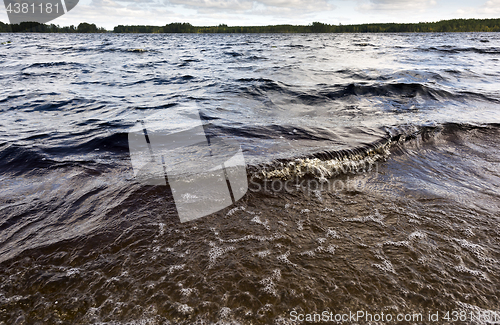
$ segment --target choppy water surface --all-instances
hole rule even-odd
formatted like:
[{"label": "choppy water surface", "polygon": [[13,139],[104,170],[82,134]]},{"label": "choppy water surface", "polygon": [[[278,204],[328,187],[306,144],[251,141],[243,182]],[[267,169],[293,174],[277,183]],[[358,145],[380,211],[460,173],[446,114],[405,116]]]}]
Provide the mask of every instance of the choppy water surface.
[{"label": "choppy water surface", "polygon": [[[365,311],[388,314],[459,311],[500,314],[500,94],[500,35],[464,33],[460,34],[222,35],[111,35],[0,34],[0,324],[215,324],[289,324],[292,310],[300,313]],[[235,205],[202,219],[181,224],[167,187],[142,185],[133,178],[126,133],[137,121],[162,110],[177,109],[186,103],[197,103],[207,132],[240,142],[248,166],[249,192]],[[485,319],[469,318],[461,323],[487,323]]]}]

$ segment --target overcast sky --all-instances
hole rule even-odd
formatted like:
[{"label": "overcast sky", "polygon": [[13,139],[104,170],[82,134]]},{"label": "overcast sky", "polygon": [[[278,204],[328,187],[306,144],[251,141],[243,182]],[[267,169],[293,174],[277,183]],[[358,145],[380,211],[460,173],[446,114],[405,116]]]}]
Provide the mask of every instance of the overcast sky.
[{"label": "overcast sky", "polygon": [[[384,0],[319,0],[315,1],[303,0],[81,0],[73,10],[51,22],[62,26],[77,25],[82,22],[88,22],[110,29],[117,25],[163,25],[173,22],[188,22],[196,26],[226,24],[230,26],[289,24],[309,24],[314,21],[332,24],[347,24],[385,22],[409,22],[432,21],[455,18],[500,18],[500,0]],[[4,8],[0,13],[0,21],[9,22]]]}]

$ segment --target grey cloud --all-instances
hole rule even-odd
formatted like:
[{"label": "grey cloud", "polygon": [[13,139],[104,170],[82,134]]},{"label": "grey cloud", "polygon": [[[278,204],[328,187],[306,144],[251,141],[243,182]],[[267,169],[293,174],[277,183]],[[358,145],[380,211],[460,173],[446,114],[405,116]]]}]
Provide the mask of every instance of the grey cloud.
[{"label": "grey cloud", "polygon": [[367,3],[361,4],[357,9],[362,11],[371,10],[381,10],[385,11],[402,10],[422,10],[432,6],[436,4],[436,0],[371,0]]},{"label": "grey cloud", "polygon": [[91,5],[92,7],[101,8],[123,8],[132,5],[136,5],[140,7],[143,6],[151,7],[152,6],[164,6],[162,3],[154,0],[92,0]]},{"label": "grey cloud", "polygon": [[320,1],[298,0],[259,0],[258,2],[268,6],[278,7],[295,8],[299,9],[304,8],[314,9],[316,11],[320,11],[327,10],[333,7],[331,4],[326,1]]},{"label": "grey cloud", "polygon": [[199,1],[193,0],[169,0],[168,3],[179,5],[183,5],[185,7],[193,9],[214,9],[218,10],[241,11],[246,11],[252,9],[253,5],[253,1],[245,0],[203,0]]},{"label": "grey cloud", "polygon": [[500,14],[500,0],[489,0],[481,7],[478,10],[479,13],[489,15],[496,15]]},{"label": "grey cloud", "polygon": [[272,14],[276,15],[281,13],[285,14],[289,11],[294,10],[300,10],[300,13],[309,12],[318,12],[326,10],[331,10],[335,7],[326,0],[322,0],[313,2],[308,0],[203,0],[199,1],[193,0],[166,0],[171,4],[181,5],[187,8],[198,10],[200,12],[205,12],[222,11],[238,13],[245,13],[252,14],[256,13],[261,14]]},{"label": "grey cloud", "polygon": [[[196,10],[199,17],[214,17],[214,15],[228,15],[228,19],[233,19],[238,16],[243,17],[247,17],[264,16],[277,18],[302,17],[306,17],[315,13],[332,10],[336,8],[329,2],[333,0],[319,0],[315,1],[303,0],[92,0],[90,7],[100,11],[121,16],[130,14],[132,12],[141,13],[146,16],[148,12],[154,12],[167,11],[177,6],[184,8]],[[168,16],[176,17],[176,14]]]}]

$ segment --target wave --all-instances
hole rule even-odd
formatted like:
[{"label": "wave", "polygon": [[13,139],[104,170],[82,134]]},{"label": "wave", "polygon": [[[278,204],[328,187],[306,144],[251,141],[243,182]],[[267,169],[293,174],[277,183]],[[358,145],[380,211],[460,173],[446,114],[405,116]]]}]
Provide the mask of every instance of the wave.
[{"label": "wave", "polygon": [[28,170],[37,170],[50,167],[51,161],[39,150],[24,147],[17,145],[4,143],[0,145],[0,161],[2,162],[0,166],[0,171],[5,172],[14,172],[15,176],[17,174],[23,173]]},{"label": "wave", "polygon": [[27,69],[38,68],[46,68],[64,66],[68,66],[72,69],[76,69],[81,67],[85,65],[84,64],[76,62],[56,61],[58,62],[41,62],[33,63],[22,69],[20,70],[23,71]]},{"label": "wave", "polygon": [[[494,123],[485,125],[447,123],[442,125],[430,126],[402,125],[395,127],[386,128],[386,135],[373,142],[350,148],[340,150],[324,148],[307,153],[307,146],[296,152],[290,152],[288,158],[286,152],[268,162],[256,161],[247,165],[247,177],[261,179],[289,179],[297,177],[313,177],[322,180],[339,175],[369,170],[376,162],[388,159],[394,146],[419,137],[426,139],[434,138],[435,134],[454,134],[458,137],[462,133],[477,129],[484,130],[499,128],[499,124]],[[53,138],[53,134],[41,133],[31,135],[22,141],[44,141],[44,145],[27,147],[19,144],[0,143],[0,171],[17,175],[28,173],[42,173],[48,169],[64,168],[71,166],[110,165],[106,168],[124,168],[115,161],[129,155],[128,136],[126,132],[107,133],[86,131],[70,135],[59,135],[66,140],[61,144],[58,138]],[[207,134],[225,134],[242,139],[278,139],[282,134],[291,140],[303,140],[321,143],[331,143],[335,134],[319,129],[303,127],[291,127],[276,125],[238,127],[216,126],[208,126]],[[86,121],[84,125],[95,123],[95,121]],[[202,113],[203,120],[214,120],[206,117]],[[105,156],[110,161],[105,161],[100,158]]]},{"label": "wave", "polygon": [[453,135],[458,136],[471,130],[494,131],[496,136],[500,128],[500,124],[475,125],[467,124],[448,123],[437,126],[403,126],[392,128],[386,137],[369,144],[350,149],[320,151],[306,156],[292,157],[285,159],[277,159],[269,163],[248,166],[248,177],[264,180],[281,179],[285,180],[294,178],[313,177],[325,182],[327,178],[350,173],[355,174],[371,170],[377,161],[388,159],[391,154],[391,148],[419,137],[425,140],[433,139],[439,134]]},{"label": "wave", "polygon": [[265,180],[268,179],[291,179],[297,177],[312,177],[317,178],[321,181],[341,174],[354,173],[369,170],[376,161],[386,159],[390,154],[389,150],[392,144],[400,140],[403,135],[389,136],[369,144],[350,149],[336,150],[324,150],[306,156],[294,157],[287,159],[277,159],[269,163],[248,166],[248,177]]},{"label": "wave", "polygon": [[104,42],[96,47],[74,46],[57,47],[38,45],[36,47],[42,50],[46,50],[49,52],[63,52],[66,54],[67,52],[80,53],[90,52],[109,53],[117,52],[126,53],[139,53],[137,54],[146,53],[158,53],[160,52],[154,49],[136,48],[119,48],[107,47],[113,44],[108,42]]},{"label": "wave", "polygon": [[426,52],[433,51],[451,54],[456,54],[465,52],[469,52],[481,54],[491,54],[496,55],[500,54],[500,48],[494,47],[485,48],[467,47],[442,46],[440,47],[419,48],[418,50]]},{"label": "wave", "polygon": [[[500,100],[487,95],[483,93],[479,93],[468,91],[448,91],[436,85],[431,86],[430,83],[404,82],[389,81],[400,77],[402,75],[394,75],[390,76],[381,76],[375,79],[389,80],[384,83],[371,82],[371,83],[362,81],[357,83],[338,84],[320,87],[316,90],[300,91],[293,86],[285,83],[268,79],[238,79],[237,81],[244,84],[251,83],[250,87],[240,88],[244,94],[253,96],[260,96],[265,95],[272,91],[286,95],[308,105],[313,105],[328,101],[342,99],[351,96],[369,97],[408,98],[414,98],[416,97],[432,101],[443,101],[452,100],[456,101],[471,100],[476,100],[489,102],[499,104]],[[353,73],[351,77],[361,78],[367,80],[372,79],[359,74]],[[445,78],[441,76],[438,78],[435,75],[433,79],[440,79],[444,80]],[[341,73],[346,73],[346,71],[341,71]]]},{"label": "wave", "polygon": [[[123,132],[108,134],[83,132],[79,134],[72,134],[71,138],[66,135],[62,135],[66,140],[61,143],[56,139],[52,139],[53,135],[46,133],[39,133],[28,138],[23,139],[23,141],[39,141],[43,140],[43,145],[31,146],[6,143],[0,144],[0,172],[16,175],[28,174],[32,173],[37,174],[42,174],[49,170],[53,170],[59,168],[65,168],[69,166],[82,165],[89,166],[97,163],[100,165],[109,164],[113,167],[116,163],[115,159],[119,156],[123,156],[128,154],[128,134]],[[103,160],[104,157],[110,161]]]}]

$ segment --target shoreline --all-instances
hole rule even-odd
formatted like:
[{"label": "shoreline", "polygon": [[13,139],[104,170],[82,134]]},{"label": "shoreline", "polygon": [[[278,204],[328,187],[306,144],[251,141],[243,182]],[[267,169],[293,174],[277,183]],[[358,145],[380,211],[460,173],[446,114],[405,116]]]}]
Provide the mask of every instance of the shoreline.
[{"label": "shoreline", "polygon": [[406,23],[379,23],[344,25],[332,25],[319,22],[314,22],[309,25],[292,25],[288,24],[280,25],[254,26],[230,26],[223,24],[216,26],[194,26],[189,23],[171,23],[164,26],[132,25],[119,25],[114,27],[112,31],[89,23],[81,23],[77,26],[72,25],[64,27],[53,24],[48,25],[34,22],[24,22],[20,24],[6,24],[0,21],[0,33],[10,32],[15,33],[21,32],[54,33],[115,33],[119,34],[126,33],[158,33],[175,34],[182,33],[205,34],[258,34],[281,33],[301,34],[308,33],[411,33],[440,33],[463,32],[500,32],[500,18],[492,19],[461,19],[443,20],[436,22]]}]

